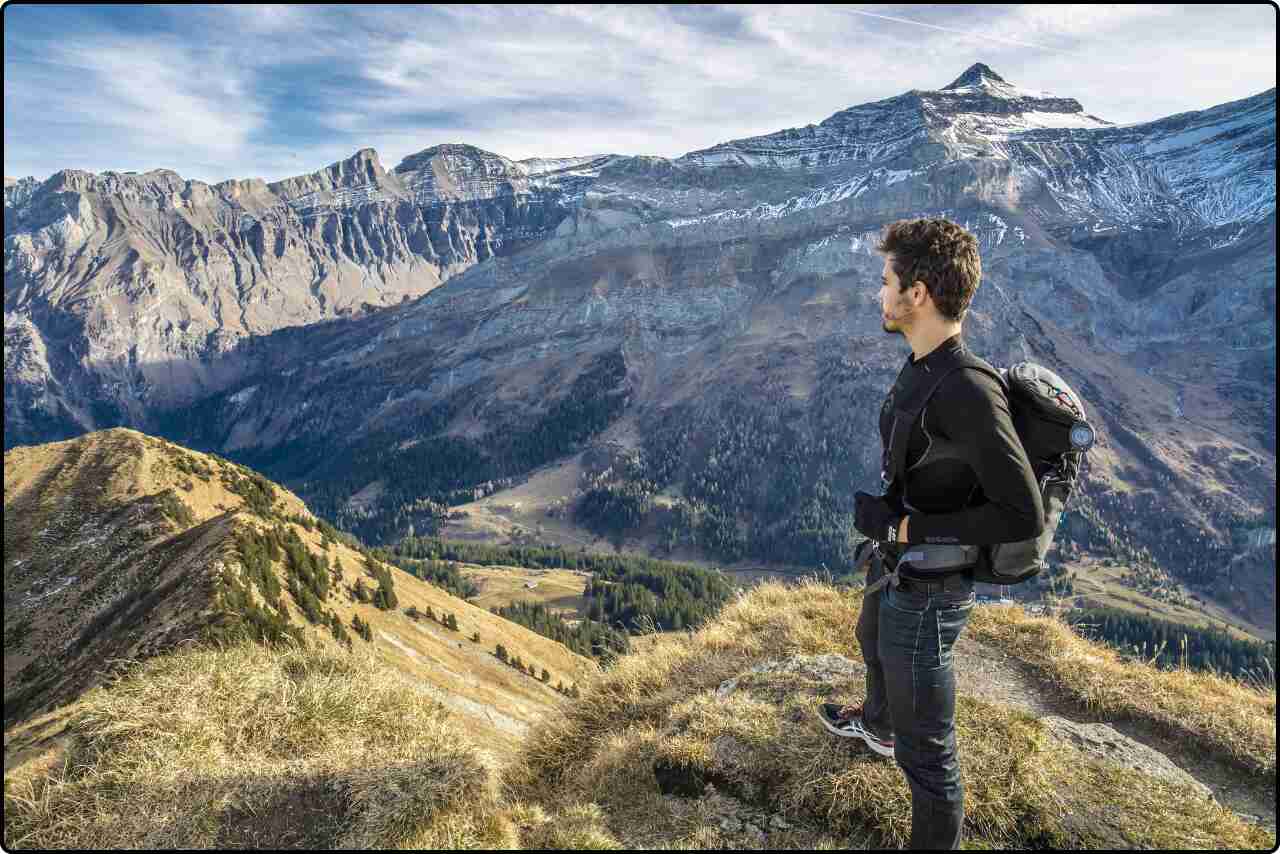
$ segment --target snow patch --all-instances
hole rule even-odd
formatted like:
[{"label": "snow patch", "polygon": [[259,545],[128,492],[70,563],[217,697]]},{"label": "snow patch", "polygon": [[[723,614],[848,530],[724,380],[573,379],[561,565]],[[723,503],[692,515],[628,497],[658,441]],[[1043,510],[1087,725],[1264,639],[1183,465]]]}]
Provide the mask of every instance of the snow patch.
[{"label": "snow patch", "polygon": [[817,189],[802,196],[797,196],[776,204],[762,203],[748,209],[730,209],[699,217],[669,219],[664,222],[673,228],[682,228],[690,225],[739,220],[743,221],[776,219],[799,212],[861,196],[869,189],[887,186],[906,180],[911,177],[925,174],[925,170],[891,170],[880,168],[841,183]]},{"label": "snow patch", "polygon": [[46,592],[38,594],[28,593],[23,605],[28,608],[63,591],[73,583],[78,580],[78,576],[71,576],[60,578],[61,583]]},{"label": "snow patch", "polygon": [[1002,243],[1008,228],[1007,224],[998,216],[994,214],[988,214],[988,220],[996,227],[996,234],[994,242],[997,246]]}]

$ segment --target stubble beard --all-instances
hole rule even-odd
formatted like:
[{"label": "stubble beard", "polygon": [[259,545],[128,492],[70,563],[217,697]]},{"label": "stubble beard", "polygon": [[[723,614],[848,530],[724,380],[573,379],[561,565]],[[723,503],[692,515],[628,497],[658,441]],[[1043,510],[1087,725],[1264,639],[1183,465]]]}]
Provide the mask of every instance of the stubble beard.
[{"label": "stubble beard", "polygon": [[902,315],[886,318],[882,316],[882,331],[888,334],[906,335],[901,321],[909,319],[909,311],[907,315]]}]

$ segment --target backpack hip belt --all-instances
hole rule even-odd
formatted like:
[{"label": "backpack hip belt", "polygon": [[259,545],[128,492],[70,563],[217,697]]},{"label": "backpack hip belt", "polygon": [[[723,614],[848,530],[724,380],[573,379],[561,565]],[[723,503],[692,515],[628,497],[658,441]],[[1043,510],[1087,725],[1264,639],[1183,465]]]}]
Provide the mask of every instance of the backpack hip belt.
[{"label": "backpack hip belt", "polygon": [[[893,569],[864,590],[864,597],[871,595],[888,585],[898,587],[903,577],[913,580],[917,577],[911,575],[901,576],[900,572],[903,567],[941,574],[952,571],[972,568],[979,562],[981,547],[977,545],[934,545],[916,544],[910,546],[906,552],[901,555]],[[877,557],[882,559],[879,553],[878,543],[872,543]]]},{"label": "backpack hip belt", "polygon": [[980,549],[979,545],[934,545],[914,544],[899,558],[898,567],[909,563],[910,567],[927,571],[937,571],[966,568],[973,565],[977,561]]}]

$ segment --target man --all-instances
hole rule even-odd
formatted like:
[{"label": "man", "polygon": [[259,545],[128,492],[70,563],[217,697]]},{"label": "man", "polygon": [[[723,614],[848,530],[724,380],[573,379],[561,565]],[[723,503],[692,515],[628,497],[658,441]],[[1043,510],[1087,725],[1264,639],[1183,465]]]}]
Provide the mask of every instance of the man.
[{"label": "man", "polygon": [[[1013,425],[1006,395],[997,380],[977,370],[958,370],[948,375],[909,430],[904,471],[881,497],[856,493],[855,527],[876,543],[883,560],[874,560],[856,633],[868,671],[865,702],[843,707],[823,705],[823,722],[837,735],[862,738],[878,754],[894,757],[906,776],[912,792],[911,849],[958,849],[963,821],[963,791],[955,741],[955,689],[951,651],[974,605],[972,564],[947,572],[915,572],[909,560],[897,565],[908,544],[983,544],[1020,541],[1038,535],[1044,528],[1042,499],[1032,469]],[[886,454],[893,442],[895,401],[909,400],[943,374],[953,356],[964,349],[961,324],[980,281],[981,266],[976,238],[946,219],[917,219],[889,224],[877,249],[885,255],[880,294],[884,332],[904,336],[913,350],[882,407],[879,426]],[[871,593],[889,567],[889,583]]]}]

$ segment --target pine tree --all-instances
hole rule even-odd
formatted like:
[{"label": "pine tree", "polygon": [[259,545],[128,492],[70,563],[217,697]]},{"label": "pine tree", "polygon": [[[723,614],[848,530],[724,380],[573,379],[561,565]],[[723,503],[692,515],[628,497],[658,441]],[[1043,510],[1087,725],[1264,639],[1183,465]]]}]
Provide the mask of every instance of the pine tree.
[{"label": "pine tree", "polygon": [[495,653],[497,658],[504,663],[509,663],[509,655],[504,645],[498,644],[496,647]]},{"label": "pine tree", "polygon": [[395,608],[398,602],[398,598],[394,592],[389,575],[383,575],[379,580],[379,585],[374,597],[374,604],[379,608],[383,610],[390,610]]}]

